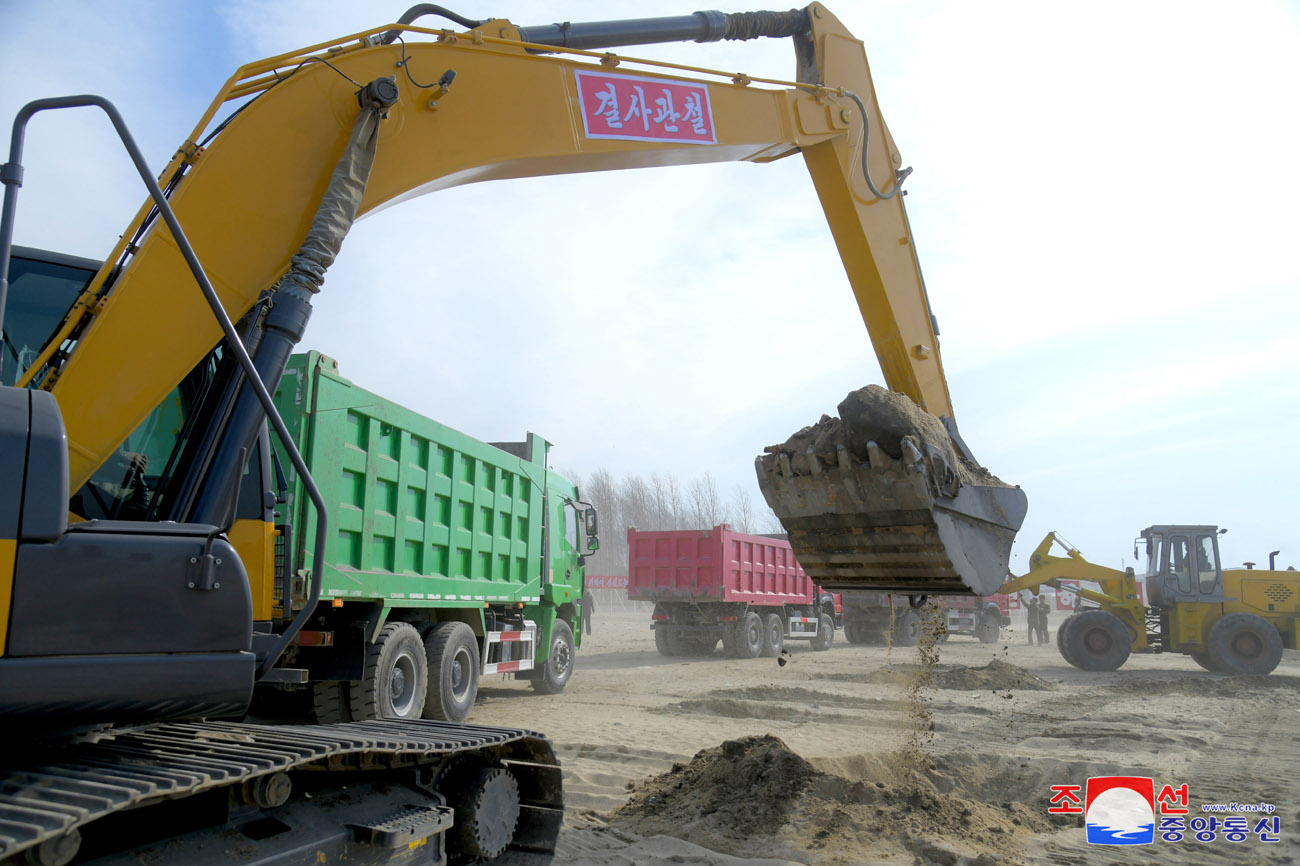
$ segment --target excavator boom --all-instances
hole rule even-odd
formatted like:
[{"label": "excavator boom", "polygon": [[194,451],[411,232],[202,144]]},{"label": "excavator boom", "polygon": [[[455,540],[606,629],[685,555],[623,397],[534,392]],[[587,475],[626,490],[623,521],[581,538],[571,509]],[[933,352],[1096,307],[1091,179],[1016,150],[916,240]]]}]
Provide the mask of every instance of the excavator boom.
[{"label": "excavator boom", "polygon": [[[313,219],[304,202],[320,200],[355,116],[357,86],[389,79],[396,98],[379,127],[374,161],[356,216],[449,186],[492,179],[721,161],[765,162],[801,152],[809,168],[889,388],[956,429],[932,318],[899,189],[905,171],[878,104],[862,44],[821,4],[788,13],[699,14],[669,19],[521,28],[501,19],[478,23],[468,34],[407,24],[359,33],[243,67],[231,78],[159,179],[231,319],[237,321],[282,280]],[[921,592],[985,592],[1000,579],[1025,503],[1018,489],[944,488],[944,468],[912,462],[884,469],[858,457],[815,477],[772,464],[759,475],[765,497],[788,527],[801,563],[825,585]],[[222,337],[169,231],[146,204],[62,328],[20,380],[56,393],[68,431],[71,491],[80,488]],[[793,38],[799,80],[779,82],[623,57],[596,49],[638,42],[753,38],[766,35]]]}]

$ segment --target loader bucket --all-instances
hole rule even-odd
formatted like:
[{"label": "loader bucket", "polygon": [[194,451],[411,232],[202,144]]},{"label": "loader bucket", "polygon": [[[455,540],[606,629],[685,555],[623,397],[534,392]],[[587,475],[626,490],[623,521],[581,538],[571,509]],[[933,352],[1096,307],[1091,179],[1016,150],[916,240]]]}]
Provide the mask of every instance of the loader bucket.
[{"label": "loader bucket", "polygon": [[[863,403],[846,406],[862,390],[851,395],[840,407],[844,420],[826,417],[817,425],[800,431],[782,446],[773,446],[755,461],[759,485],[767,502],[783,524],[800,565],[820,585],[831,590],[875,590],[920,595],[991,595],[1006,581],[1011,547],[1028,508],[1023,490],[1005,484],[959,454],[938,418],[918,429],[914,413],[900,426],[897,416],[884,422],[863,417]],[[873,395],[869,411],[906,397]]]}]

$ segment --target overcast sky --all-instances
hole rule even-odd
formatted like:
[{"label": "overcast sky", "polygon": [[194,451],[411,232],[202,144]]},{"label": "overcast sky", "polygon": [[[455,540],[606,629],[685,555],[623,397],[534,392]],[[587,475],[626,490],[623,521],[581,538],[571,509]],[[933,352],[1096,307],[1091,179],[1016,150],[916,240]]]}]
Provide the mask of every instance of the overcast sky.
[{"label": "overcast sky", "polygon": [[[1300,10],[1294,2],[1192,2],[841,2],[828,5],[865,44],[881,105],[911,175],[908,204],[960,427],[976,456],[999,476],[1026,489],[1031,507],[1011,564],[1018,573],[1044,532],[1057,528],[1092,560],[1113,566],[1132,556],[1131,538],[1149,523],[1215,523],[1230,528],[1222,543],[1227,564],[1279,558],[1300,568],[1300,456],[1300,259],[1298,255]],[[517,439],[530,429],[553,441],[556,468],[716,477],[724,493],[743,483],[758,502],[752,459],[881,374],[801,159],[767,165],[733,164],[501,182],[457,188],[388,209],[357,224],[327,280],[304,345],[334,356],[352,380],[484,440]],[[33,98],[89,91],[109,96],[119,107],[158,170],[237,65],[396,19],[406,5],[351,2],[0,2],[0,117]],[[144,196],[104,122],[88,113],[39,119],[30,131],[16,242],[102,258]],[[592,3],[452,1],[456,12],[529,24],[690,13],[696,6],[661,0]],[[789,43],[763,42],[647,47],[626,53],[780,78],[794,77]]]}]

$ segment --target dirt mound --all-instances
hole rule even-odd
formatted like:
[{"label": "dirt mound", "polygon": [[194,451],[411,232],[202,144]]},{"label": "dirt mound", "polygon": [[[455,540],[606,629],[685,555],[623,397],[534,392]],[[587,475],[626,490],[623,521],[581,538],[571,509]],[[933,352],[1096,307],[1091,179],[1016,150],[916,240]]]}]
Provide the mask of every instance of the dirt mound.
[{"label": "dirt mound", "polygon": [[609,816],[612,826],[644,836],[664,834],[738,856],[779,856],[790,850],[833,851],[853,849],[886,854],[902,849],[938,862],[957,862],[958,857],[986,853],[999,858],[1018,848],[1029,835],[1058,829],[1040,804],[1041,784],[1028,784],[1022,793],[1009,789],[1009,769],[998,771],[999,795],[994,802],[982,787],[990,771],[974,774],[970,757],[933,762],[922,773],[900,765],[897,755],[876,757],[861,780],[819,771],[775,737],[768,735],[730,741],[698,753],[691,762],[639,785],[628,802]]},{"label": "dirt mound", "polygon": [[[952,690],[1012,690],[1042,691],[1055,689],[1054,684],[1021,667],[998,659],[994,659],[982,667],[972,667],[961,665],[937,665],[927,676],[934,688]],[[913,682],[922,666],[910,664],[897,664],[887,666],[862,674],[840,675],[836,677],[865,683],[906,684]]]},{"label": "dirt mound", "polygon": [[903,456],[903,440],[909,437],[920,446],[930,446],[941,454],[963,482],[982,485],[1009,486],[978,465],[964,459],[958,454],[946,429],[940,419],[924,411],[906,396],[877,385],[870,385],[849,393],[837,408],[841,417],[824,416],[814,425],[801,429],[780,445],[767,447],[763,459],[769,472],[777,471],[777,454],[787,454],[795,475],[809,475],[812,471],[807,455],[810,449],[824,465],[837,464],[837,450],[841,445],[860,462],[868,461],[868,443],[875,442],[885,454],[897,460]]},{"label": "dirt mound", "polygon": [[765,735],[729,741],[696,754],[689,765],[677,764],[667,773],[638,786],[629,802],[614,812],[610,822],[642,835],[663,834],[700,842],[696,836],[742,841],[750,837],[769,835],[786,823],[796,802],[811,779],[820,774],[776,737]]}]

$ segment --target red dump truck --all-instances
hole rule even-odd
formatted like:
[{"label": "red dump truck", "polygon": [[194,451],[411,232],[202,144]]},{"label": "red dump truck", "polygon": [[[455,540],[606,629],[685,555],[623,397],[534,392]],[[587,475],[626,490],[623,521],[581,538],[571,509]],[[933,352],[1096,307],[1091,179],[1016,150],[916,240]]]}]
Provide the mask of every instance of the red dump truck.
[{"label": "red dump truck", "polygon": [[834,600],[819,589],[799,566],[788,541],[778,538],[737,533],[724,523],[709,530],[628,531],[629,571],[627,588],[629,600],[653,602],[652,627],[659,652],[666,656],[711,655],[721,640],[725,655],[738,659],[779,655],[786,640],[808,640],[817,651],[829,649],[834,637]]},{"label": "red dump truck", "polygon": [[[895,646],[915,646],[921,637],[921,620],[919,611],[913,608],[909,596],[879,592],[847,591],[841,594],[845,637],[852,644],[883,644],[887,642]],[[970,596],[940,596],[936,599],[944,604],[945,612],[945,631],[939,638],[944,641],[952,634],[974,636],[984,643],[997,641],[1002,626],[1010,623],[1007,597],[994,595],[986,597]]]}]

